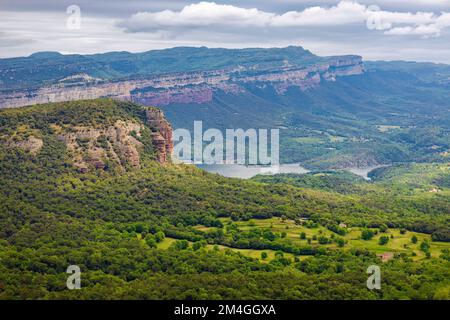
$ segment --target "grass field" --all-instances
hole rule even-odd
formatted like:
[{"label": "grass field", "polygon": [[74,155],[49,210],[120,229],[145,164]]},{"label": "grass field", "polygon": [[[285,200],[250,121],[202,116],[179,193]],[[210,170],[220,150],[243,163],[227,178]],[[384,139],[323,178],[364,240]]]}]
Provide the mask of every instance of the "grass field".
[{"label": "grass field", "polygon": [[[245,256],[257,259],[259,259],[264,262],[268,262],[274,259],[276,251],[272,250],[261,250],[245,249],[241,249],[233,248],[222,245],[216,245],[221,250],[225,250],[229,249],[235,251],[233,252],[238,252]],[[173,243],[177,241],[177,239],[166,237],[163,241],[157,244],[157,248],[164,250],[168,249]],[[294,258],[294,255],[288,253],[284,253],[284,257],[292,259]],[[262,252],[267,252],[267,258],[263,260],[261,257]],[[208,244],[207,247],[208,249],[212,249],[216,246]],[[192,246],[192,241],[188,243]]]},{"label": "grass field", "polygon": [[[450,249],[450,243],[440,242],[431,242],[431,235],[407,231],[403,234],[397,229],[389,229],[384,233],[380,232],[374,236],[371,240],[361,240],[361,234],[362,228],[347,228],[347,233],[344,237],[334,234],[334,236],[343,238],[346,242],[344,249],[359,248],[365,248],[378,254],[389,252],[396,253],[405,253],[411,256],[415,260],[425,258],[425,253],[420,250],[420,245],[423,241],[427,241],[430,245],[430,252],[432,257],[438,257],[441,253],[442,249]],[[322,226],[311,228],[302,225],[298,225],[292,220],[283,220],[280,218],[272,218],[270,219],[251,219],[248,221],[240,221],[234,222],[240,230],[248,230],[254,228],[269,229],[273,232],[279,234],[286,231],[286,238],[278,240],[282,242],[302,246],[308,245],[307,239],[304,240],[300,239],[300,235],[303,231],[307,238],[311,238],[311,246],[316,247],[323,246],[329,248],[338,248],[337,244],[333,243],[324,245],[319,243],[317,239],[313,241],[313,237],[324,236],[328,238],[332,237],[333,232]],[[276,253],[269,250],[233,249],[240,252],[245,255],[256,258],[260,258],[262,251],[266,251],[269,256],[269,261]],[[380,236],[389,236],[389,241],[385,246],[378,243]],[[214,230],[198,224],[195,228],[202,231]],[[230,218],[219,218],[225,226],[229,223],[232,222]],[[414,244],[411,240],[414,235],[419,240]]]}]

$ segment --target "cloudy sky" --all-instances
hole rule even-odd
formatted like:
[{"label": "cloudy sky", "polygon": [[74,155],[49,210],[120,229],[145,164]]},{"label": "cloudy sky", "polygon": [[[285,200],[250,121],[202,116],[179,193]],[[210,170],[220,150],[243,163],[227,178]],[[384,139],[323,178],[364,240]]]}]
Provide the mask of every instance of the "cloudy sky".
[{"label": "cloudy sky", "polygon": [[450,0],[356,0],[338,1],[326,0],[320,1],[298,0],[238,0],[193,1],[175,0],[95,0],[1,0],[0,5],[0,57],[26,56],[36,51],[54,51],[85,54],[112,51],[126,51],[135,52],[179,46],[200,46],[238,48],[247,47],[278,47],[292,45],[300,45],[319,55],[358,54],[369,60],[411,60],[450,63]]}]

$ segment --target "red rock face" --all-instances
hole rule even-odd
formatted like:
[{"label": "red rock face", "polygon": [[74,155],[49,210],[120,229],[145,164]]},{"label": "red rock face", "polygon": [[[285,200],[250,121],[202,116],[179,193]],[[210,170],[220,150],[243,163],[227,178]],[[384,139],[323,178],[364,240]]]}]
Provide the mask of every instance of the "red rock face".
[{"label": "red rock face", "polygon": [[161,163],[165,163],[169,161],[173,150],[173,137],[172,139],[173,130],[169,122],[166,120],[162,111],[155,108],[151,108],[146,111],[147,123],[153,131],[152,136],[152,140],[154,148],[156,149],[157,161]]}]

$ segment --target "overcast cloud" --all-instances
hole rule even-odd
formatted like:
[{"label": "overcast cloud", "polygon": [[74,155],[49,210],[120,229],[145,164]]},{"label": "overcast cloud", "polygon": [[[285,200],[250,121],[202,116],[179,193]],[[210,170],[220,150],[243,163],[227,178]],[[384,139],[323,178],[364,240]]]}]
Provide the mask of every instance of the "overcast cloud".
[{"label": "overcast cloud", "polygon": [[[372,1],[362,0],[354,1],[252,0],[244,1],[222,0],[198,2],[177,0],[155,1],[136,0],[132,1],[44,1],[1,0],[0,9],[0,57],[25,56],[37,51],[54,51],[85,54],[112,51],[128,51],[133,52],[179,46],[239,47],[263,47],[300,45],[320,55],[347,54],[359,54],[368,59],[428,61],[450,63],[450,0],[378,0]],[[81,29],[70,29],[65,25],[69,16],[65,9],[73,3],[81,8]]]}]

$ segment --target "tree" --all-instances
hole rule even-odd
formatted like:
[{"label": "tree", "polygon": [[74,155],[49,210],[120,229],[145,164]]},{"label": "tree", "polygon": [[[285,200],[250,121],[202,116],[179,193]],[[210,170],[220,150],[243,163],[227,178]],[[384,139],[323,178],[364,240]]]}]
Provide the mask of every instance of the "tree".
[{"label": "tree", "polygon": [[301,232],[300,237],[300,239],[304,240],[305,238],[306,240],[306,233],[305,232]]},{"label": "tree", "polygon": [[271,241],[275,240],[276,236],[275,235],[272,231],[268,230],[265,230],[263,234],[264,239],[269,240],[267,241]]},{"label": "tree", "polygon": [[175,242],[175,248],[178,250],[184,250],[188,248],[189,246],[189,242],[186,240],[179,240]]},{"label": "tree", "polygon": [[263,260],[267,259],[268,255],[266,252],[262,252],[261,255],[261,259]]},{"label": "tree", "polygon": [[327,244],[329,243],[329,242],[328,238],[324,236],[320,236],[318,239],[319,244],[324,244],[322,245]]},{"label": "tree", "polygon": [[418,239],[414,234],[411,239],[411,241],[414,245],[415,244],[418,242]]},{"label": "tree", "polygon": [[423,252],[427,253],[425,252],[429,252],[430,246],[428,242],[427,241],[423,241],[420,246],[420,248]]},{"label": "tree", "polygon": [[146,238],[145,236],[145,241],[149,247],[154,248],[158,247],[157,246],[157,243],[154,236],[150,234],[147,234]]},{"label": "tree", "polygon": [[201,242],[199,241],[195,242],[194,242],[192,246],[193,250],[195,251],[199,250],[202,246]]},{"label": "tree", "polygon": [[368,229],[364,229],[361,234],[361,239],[366,240],[366,241],[370,240],[374,237],[374,233],[373,231]]},{"label": "tree", "polygon": [[338,238],[336,241],[336,242],[339,248],[340,247],[344,247],[345,243],[345,240],[342,238]]},{"label": "tree", "polygon": [[389,241],[389,237],[387,236],[381,236],[379,239],[378,244],[381,245],[386,245]]},{"label": "tree", "polygon": [[165,234],[161,231],[160,231],[158,232],[154,235],[154,236],[157,243],[158,243],[162,242],[165,238]]}]

